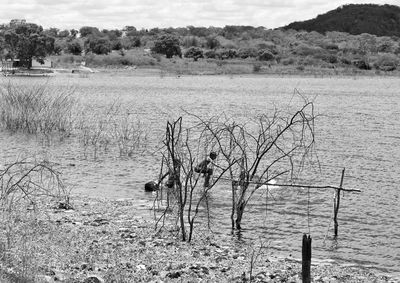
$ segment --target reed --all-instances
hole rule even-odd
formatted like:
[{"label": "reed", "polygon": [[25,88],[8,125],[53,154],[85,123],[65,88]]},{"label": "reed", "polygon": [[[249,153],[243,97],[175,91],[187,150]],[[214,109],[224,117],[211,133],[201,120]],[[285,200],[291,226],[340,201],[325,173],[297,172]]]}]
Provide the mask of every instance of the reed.
[{"label": "reed", "polygon": [[95,112],[91,111],[86,108],[82,109],[78,123],[76,125],[76,133],[83,148],[85,157],[92,153],[94,159],[98,158],[101,152],[115,153],[122,157],[131,157],[136,153],[143,152],[146,148],[148,137],[148,133],[146,125],[140,121],[139,117],[129,111],[132,107],[128,105],[124,106],[118,101],[114,101]]},{"label": "reed", "polygon": [[67,134],[71,134],[72,130],[72,111],[77,102],[73,97],[74,92],[73,88],[55,89],[51,87],[46,83],[31,85],[17,85],[9,82],[6,86],[0,89],[0,125],[12,132],[23,132],[31,134],[49,134],[57,132]]}]

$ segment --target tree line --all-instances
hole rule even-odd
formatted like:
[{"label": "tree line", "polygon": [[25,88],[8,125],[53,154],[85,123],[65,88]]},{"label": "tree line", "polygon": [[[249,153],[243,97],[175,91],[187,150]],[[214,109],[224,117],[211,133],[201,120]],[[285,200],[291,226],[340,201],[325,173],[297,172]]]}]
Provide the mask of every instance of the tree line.
[{"label": "tree line", "polygon": [[62,30],[55,28],[43,29],[40,25],[14,20],[7,24],[0,25],[0,56],[2,60],[11,59],[18,59],[28,62],[28,68],[32,58],[42,62],[46,56],[66,54],[84,56],[92,54],[99,55],[106,55],[112,52],[117,52],[120,56],[124,56],[127,50],[136,49],[151,50],[150,54],[161,54],[168,58],[175,56],[189,58],[195,61],[205,58],[207,60],[225,60],[234,59],[260,61],[266,61],[270,64],[293,65],[300,67],[309,66],[320,66],[330,68],[335,68],[339,66],[350,66],[361,69],[368,69],[375,68],[387,71],[395,70],[399,64],[400,40],[395,36],[378,36],[366,33],[354,35],[345,32],[329,31],[322,33],[314,31],[298,31],[291,29],[269,29],[262,27],[243,26],[207,27],[192,27],[137,29],[133,26],[127,26],[122,29],[100,29],[96,27],[85,26],[78,29]]}]

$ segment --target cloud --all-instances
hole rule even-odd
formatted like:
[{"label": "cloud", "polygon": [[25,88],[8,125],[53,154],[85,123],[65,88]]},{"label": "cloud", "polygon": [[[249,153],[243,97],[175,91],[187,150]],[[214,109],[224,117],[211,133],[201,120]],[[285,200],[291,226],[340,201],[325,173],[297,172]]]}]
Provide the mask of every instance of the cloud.
[{"label": "cloud", "polygon": [[[138,28],[167,27],[182,27],[190,25],[199,26],[208,26],[243,25],[264,26],[268,28],[273,28],[289,24],[290,22],[306,20],[348,3],[348,0],[334,0],[330,1],[320,0],[229,0],[160,0],[156,1],[142,0],[88,0],[84,1],[78,0],[2,0],[0,4],[0,23],[6,23],[15,18],[24,19],[41,25],[45,27],[70,28],[78,28],[88,25],[103,28],[121,28],[127,25],[132,25]],[[352,0],[353,3],[397,4],[399,0],[380,0],[370,1]]]}]

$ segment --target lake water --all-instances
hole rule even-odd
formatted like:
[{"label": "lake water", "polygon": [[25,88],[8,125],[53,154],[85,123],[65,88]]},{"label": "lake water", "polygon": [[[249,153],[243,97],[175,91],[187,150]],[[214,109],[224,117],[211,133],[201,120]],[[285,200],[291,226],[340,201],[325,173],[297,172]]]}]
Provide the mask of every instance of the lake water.
[{"label": "lake water", "polygon": [[[312,190],[309,196],[305,189],[282,189],[274,191],[266,198],[265,194],[249,204],[243,220],[243,239],[255,239],[261,235],[270,241],[271,252],[284,256],[301,257],[301,235],[310,231],[313,239],[313,257],[325,260],[330,259],[345,263],[354,263],[400,276],[400,186],[400,79],[393,77],[382,78],[368,77],[336,77],[332,78],[260,76],[202,76],[162,77],[155,75],[132,75],[121,73],[114,75],[98,73],[88,77],[63,75],[48,79],[48,85],[59,87],[75,86],[75,94],[83,104],[91,105],[94,112],[117,100],[137,115],[149,131],[148,145],[144,153],[122,158],[113,153],[99,153],[96,159],[82,149],[76,140],[70,139],[49,144],[41,140],[21,134],[12,135],[0,129],[0,157],[3,164],[20,156],[41,156],[58,163],[66,183],[78,194],[114,198],[133,198],[137,204],[135,208],[141,215],[150,217],[147,201],[151,201],[153,196],[143,191],[143,183],[157,178],[159,170],[159,157],[155,153],[167,121],[182,115],[184,110],[203,116],[225,112],[241,118],[270,111],[273,107],[284,108],[292,100],[295,89],[315,101],[316,112],[320,114],[316,122],[317,153],[321,164],[321,170],[318,174],[318,183],[339,186],[342,167],[346,169],[344,187],[363,190],[360,194],[344,193],[339,214],[339,236],[336,242],[333,238],[332,207],[333,192],[328,190]],[[221,227],[216,233],[230,235],[230,186],[221,184],[212,193],[210,204],[215,227]],[[34,84],[44,80],[43,78],[10,78],[12,82],[18,84]],[[308,196],[310,200],[310,213],[308,218]],[[2,85],[8,82],[9,78],[1,80]]]}]

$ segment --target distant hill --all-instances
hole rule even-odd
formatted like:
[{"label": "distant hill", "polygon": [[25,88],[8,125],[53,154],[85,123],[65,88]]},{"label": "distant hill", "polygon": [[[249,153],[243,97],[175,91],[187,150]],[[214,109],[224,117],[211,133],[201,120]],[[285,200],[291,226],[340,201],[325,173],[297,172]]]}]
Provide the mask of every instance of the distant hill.
[{"label": "distant hill", "polygon": [[324,33],[327,31],[335,31],[346,32],[351,34],[355,34],[367,33],[379,36],[400,36],[400,7],[393,5],[359,4],[348,4],[350,5],[345,5],[321,15],[319,15],[315,18],[310,20],[299,22],[294,22],[282,28],[287,29],[313,31]]}]

